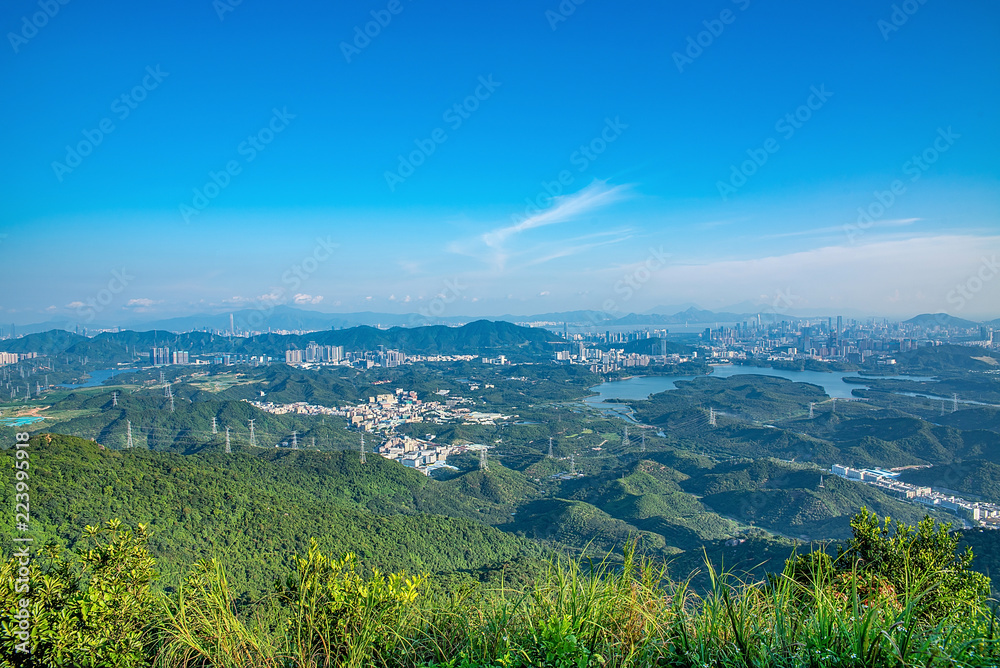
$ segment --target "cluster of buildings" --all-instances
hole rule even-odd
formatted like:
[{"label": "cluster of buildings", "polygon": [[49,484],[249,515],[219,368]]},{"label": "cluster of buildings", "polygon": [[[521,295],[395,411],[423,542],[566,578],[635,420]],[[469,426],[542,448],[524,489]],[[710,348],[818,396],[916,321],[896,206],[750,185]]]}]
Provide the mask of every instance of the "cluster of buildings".
[{"label": "cluster of buildings", "polygon": [[309,342],[305,350],[291,349],[286,351],[285,356],[285,364],[294,365],[306,363],[339,364],[344,358],[344,350],[343,346],[319,345],[315,342]]},{"label": "cluster of buildings", "polygon": [[389,438],[376,448],[375,452],[386,458],[399,462],[405,466],[419,471],[427,475],[440,468],[449,467],[447,463],[447,456],[454,454],[463,453],[468,451],[486,449],[484,445],[457,445],[449,446],[433,444],[434,435],[429,435],[427,440],[392,434]]},{"label": "cluster of buildings", "polygon": [[200,355],[192,357],[188,351],[171,350],[166,347],[153,347],[149,353],[149,365],[154,366],[185,365],[218,365],[222,366],[247,365],[255,367],[269,365],[272,361],[271,357],[264,355],[252,355],[228,353],[215,353]]},{"label": "cluster of buildings", "polygon": [[0,352],[0,366],[11,364],[15,364],[22,360],[35,358],[38,356],[36,352],[20,353]]},{"label": "cluster of buildings", "polygon": [[842,316],[837,317],[763,324],[759,320],[739,323],[728,326],[705,329],[701,337],[714,357],[725,356],[743,358],[750,356],[785,361],[806,359],[837,360],[858,364],[873,362],[882,366],[895,364],[894,355],[944,343],[975,345],[991,348],[997,348],[992,328],[984,325],[966,329],[942,325],[928,326],[905,322],[897,323],[873,319],[862,321],[851,319],[846,322]]},{"label": "cluster of buildings", "polygon": [[626,353],[624,349],[614,348],[605,351],[594,347],[587,348],[587,341],[583,340],[573,341],[573,349],[555,352],[555,359],[557,363],[586,365],[595,373],[608,373],[624,369],[642,368],[652,365],[671,365],[683,363],[698,357],[697,350],[690,356],[667,352],[666,340],[662,338],[659,342],[660,349],[659,354]]},{"label": "cluster of buildings", "polygon": [[[478,357],[474,355],[408,355],[398,350],[386,348],[383,344],[373,351],[345,352],[343,346],[318,345],[314,342],[309,342],[304,350],[290,349],[285,352],[285,364],[307,368],[320,365],[345,365],[362,369],[379,368],[392,368],[419,362],[439,362],[472,361]],[[486,357],[482,362],[487,363]]]},{"label": "cluster of buildings", "polygon": [[412,423],[461,424],[494,426],[499,422],[511,418],[501,413],[476,411],[464,406],[474,401],[467,398],[453,398],[442,401],[421,401],[416,392],[397,389],[393,392],[370,397],[368,401],[354,406],[330,407],[300,402],[285,404],[246,400],[252,405],[263,411],[274,414],[294,414],[316,416],[335,416],[345,418],[352,427],[364,432],[391,432],[400,425]]},{"label": "cluster of buildings", "polygon": [[871,484],[889,495],[930,507],[946,510],[955,514],[967,521],[984,527],[1000,528],[1000,504],[971,501],[957,496],[934,491],[931,487],[908,484],[898,480],[899,473],[877,469],[858,469],[840,465],[833,465],[832,473],[843,478]]},{"label": "cluster of buildings", "polygon": [[[454,398],[441,401],[421,401],[416,392],[396,388],[394,393],[380,394],[369,398],[368,402],[353,406],[330,407],[300,402],[285,404],[246,400],[260,410],[274,414],[293,414],[315,416],[335,416],[345,418],[353,428],[366,433],[372,433],[383,440],[375,447],[375,452],[386,458],[394,460],[427,474],[446,465],[447,455],[470,450],[485,449],[486,446],[476,445],[446,446],[433,444],[434,436],[430,435],[425,440],[399,434],[394,431],[400,425],[414,423],[456,423],[468,425],[493,425],[510,417],[502,414],[475,411],[463,405],[474,403],[468,398]],[[438,393],[444,398],[449,391],[443,390]]]},{"label": "cluster of buildings", "polygon": [[[750,320],[705,328],[699,337],[702,357],[717,360],[762,358],[774,361],[793,361],[807,359],[842,361],[856,364],[873,363],[883,365],[895,364],[894,356],[924,347],[948,343],[1000,349],[1000,338],[990,325],[959,327],[945,323],[932,325],[872,319],[863,321],[843,318],[789,319],[766,322],[760,316]],[[570,341],[570,349],[556,353],[556,362],[590,365],[595,372],[607,372],[622,368],[679,363],[688,360],[682,355],[667,355],[667,329],[639,328],[626,332],[591,332],[564,336]],[[626,343],[633,352],[628,354],[616,349],[615,343]],[[649,340],[649,346],[643,346],[643,340]],[[611,345],[611,351],[599,349]]]},{"label": "cluster of buildings", "polygon": [[190,364],[188,351],[175,351],[171,352],[168,347],[154,347],[150,349],[149,358],[149,362],[151,366],[158,366]]}]

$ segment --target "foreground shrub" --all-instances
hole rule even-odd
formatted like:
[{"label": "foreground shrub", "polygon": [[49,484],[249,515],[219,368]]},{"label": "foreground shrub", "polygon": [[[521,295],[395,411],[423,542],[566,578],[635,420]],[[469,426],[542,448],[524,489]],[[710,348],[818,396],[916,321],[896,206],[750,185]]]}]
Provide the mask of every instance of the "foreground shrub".
[{"label": "foreground shrub", "polygon": [[[0,667],[113,667],[128,668],[151,665],[146,632],[154,618],[157,607],[151,585],[155,575],[155,562],[147,552],[148,530],[141,524],[134,530],[123,529],[118,521],[109,521],[103,528],[85,527],[84,534],[91,546],[74,558],[68,558],[55,546],[48,546],[34,555],[28,567],[30,591],[18,592],[17,581],[21,561],[16,555],[7,560],[0,571],[0,627],[2,631]],[[30,631],[27,638],[21,637],[17,614],[20,599],[30,599]],[[29,653],[18,651],[17,644],[27,641]]]}]

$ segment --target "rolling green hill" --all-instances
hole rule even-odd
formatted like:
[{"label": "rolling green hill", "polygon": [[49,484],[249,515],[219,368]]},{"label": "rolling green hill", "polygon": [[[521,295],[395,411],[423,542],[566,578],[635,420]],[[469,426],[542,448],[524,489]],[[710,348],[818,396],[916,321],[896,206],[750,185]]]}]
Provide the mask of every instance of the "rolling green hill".
[{"label": "rolling green hill", "polygon": [[[363,467],[354,453],[266,452],[256,455],[234,452],[230,457],[218,452],[187,456],[143,450],[113,451],[74,437],[44,434],[31,437],[31,512],[39,539],[55,539],[72,547],[85,525],[98,525],[114,517],[128,524],[147,523],[153,532],[152,553],[171,569],[167,582],[198,559],[216,556],[226,563],[236,590],[256,595],[266,592],[276,577],[288,567],[290,558],[307,550],[311,536],[334,555],[354,551],[365,564],[388,570],[447,572],[487,568],[513,558],[542,556],[540,546],[479,522],[480,516],[509,517],[509,506],[464,494],[459,485],[440,483],[380,457],[371,457]],[[8,513],[0,518],[5,550],[9,551],[13,517]],[[0,466],[12,470],[13,450],[0,451]],[[13,508],[13,488],[3,485],[0,502]]]}]

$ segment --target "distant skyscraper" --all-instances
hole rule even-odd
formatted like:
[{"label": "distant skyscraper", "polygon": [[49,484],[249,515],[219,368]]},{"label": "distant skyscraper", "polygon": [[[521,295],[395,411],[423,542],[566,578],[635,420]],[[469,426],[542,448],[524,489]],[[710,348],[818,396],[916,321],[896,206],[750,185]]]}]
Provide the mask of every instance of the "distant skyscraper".
[{"label": "distant skyscraper", "polygon": [[153,347],[150,352],[150,364],[154,366],[159,366],[171,364],[170,350],[166,347]]},{"label": "distant skyscraper", "polygon": [[235,335],[234,318],[233,314],[231,312],[230,317],[230,335],[233,336]]}]

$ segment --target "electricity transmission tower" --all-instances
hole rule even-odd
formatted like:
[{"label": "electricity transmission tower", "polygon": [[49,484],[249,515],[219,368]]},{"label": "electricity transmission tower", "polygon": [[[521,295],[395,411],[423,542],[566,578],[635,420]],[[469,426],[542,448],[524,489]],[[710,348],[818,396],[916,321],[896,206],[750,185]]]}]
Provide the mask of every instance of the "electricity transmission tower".
[{"label": "electricity transmission tower", "polygon": [[114,393],[113,391],[113,407],[117,407],[118,404],[117,400],[117,396],[118,394],[116,390]]},{"label": "electricity transmission tower", "polygon": [[570,459],[570,473],[571,477],[576,475],[575,462],[575,454],[571,452]]},{"label": "electricity transmission tower", "polygon": [[226,429],[225,442],[225,454],[231,454],[230,433],[230,429],[227,425]]},{"label": "electricity transmission tower", "polygon": [[292,445],[292,449],[294,450],[298,450],[297,437],[297,431],[293,431]]},{"label": "electricity transmission tower", "polygon": [[218,433],[217,430],[217,418],[213,416],[212,421],[212,433],[213,435]]},{"label": "electricity transmission tower", "polygon": [[250,447],[256,447],[256,442],[254,428],[254,424],[255,420],[250,418],[249,422],[250,440]]},{"label": "electricity transmission tower", "polygon": [[479,469],[485,471],[489,470],[488,466],[487,453],[485,447],[480,450],[480,454]]},{"label": "electricity transmission tower", "polygon": [[553,458],[553,438],[549,436],[548,458],[551,459]]},{"label": "electricity transmission tower", "polygon": [[646,452],[645,437],[645,432],[641,432],[641,452]]},{"label": "electricity transmission tower", "polygon": [[132,435],[131,426],[131,422],[127,420],[127,438],[126,449],[130,449],[134,447],[133,439]]},{"label": "electricity transmission tower", "polygon": [[624,429],[624,435],[622,443],[623,450],[627,450],[630,446],[628,428],[627,424]]},{"label": "electricity transmission tower", "polygon": [[814,412],[815,402],[810,402],[809,405],[809,418],[812,419],[814,418]]},{"label": "electricity transmission tower", "polygon": [[364,435],[362,432],[361,436],[360,455],[360,463],[365,465],[366,461],[366,455],[365,448]]},{"label": "electricity transmission tower", "polygon": [[713,427],[717,425],[716,414],[714,410],[714,408],[710,408],[709,424]]},{"label": "electricity transmission tower", "polygon": [[958,403],[958,397],[957,393],[953,393],[953,401],[952,410],[951,412],[953,413],[957,411]]}]

